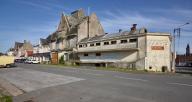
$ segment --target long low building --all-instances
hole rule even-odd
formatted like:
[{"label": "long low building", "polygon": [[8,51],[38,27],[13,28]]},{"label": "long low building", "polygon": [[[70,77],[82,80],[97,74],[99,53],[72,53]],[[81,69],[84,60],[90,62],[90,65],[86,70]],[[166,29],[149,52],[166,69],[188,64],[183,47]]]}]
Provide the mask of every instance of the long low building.
[{"label": "long low building", "polygon": [[125,68],[131,68],[140,70],[159,71],[165,72],[166,71],[171,71],[171,37],[169,33],[151,33],[147,32],[147,29],[143,28],[139,30],[133,29],[129,32],[127,31],[111,34],[102,35],[83,39],[78,43],[78,52],[79,60],[77,63],[81,65],[87,65],[104,66],[108,67],[109,66]]}]

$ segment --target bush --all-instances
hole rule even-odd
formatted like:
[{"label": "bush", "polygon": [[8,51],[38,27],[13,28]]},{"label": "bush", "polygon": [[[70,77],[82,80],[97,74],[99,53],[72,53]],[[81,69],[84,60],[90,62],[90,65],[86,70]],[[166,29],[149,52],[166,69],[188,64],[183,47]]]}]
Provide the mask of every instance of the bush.
[{"label": "bush", "polygon": [[64,57],[65,56],[61,56],[61,58],[59,60],[59,64],[65,64]]},{"label": "bush", "polygon": [[148,72],[148,70],[146,69],[144,69],[144,72]]},{"label": "bush", "polygon": [[10,96],[9,96],[4,95],[0,96],[0,102],[13,102],[12,97]]}]

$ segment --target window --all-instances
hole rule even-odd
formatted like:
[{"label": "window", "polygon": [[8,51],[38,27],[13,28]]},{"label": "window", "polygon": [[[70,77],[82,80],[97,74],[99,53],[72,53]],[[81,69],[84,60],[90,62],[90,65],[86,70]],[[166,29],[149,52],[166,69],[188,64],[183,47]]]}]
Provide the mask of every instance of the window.
[{"label": "window", "polygon": [[127,40],[121,40],[121,43],[127,43]]},{"label": "window", "polygon": [[88,53],[85,53],[84,56],[88,56]]},{"label": "window", "polygon": [[109,42],[104,42],[104,45],[109,45]]},{"label": "window", "polygon": [[79,48],[83,47],[81,46],[83,45],[79,45]]},{"label": "window", "polygon": [[101,53],[96,53],[96,56],[101,56]]},{"label": "window", "polygon": [[85,43],[83,47],[87,47],[87,43],[86,45]]},{"label": "window", "polygon": [[93,43],[91,44],[90,45],[90,46],[94,46],[94,43]]},{"label": "window", "polygon": [[96,46],[100,46],[100,43],[96,43]]},{"label": "window", "polygon": [[137,39],[130,39],[129,42],[137,42]]},{"label": "window", "polygon": [[118,42],[116,41],[111,41],[111,44],[116,44]]},{"label": "window", "polygon": [[152,69],[152,66],[149,66],[149,69]]}]

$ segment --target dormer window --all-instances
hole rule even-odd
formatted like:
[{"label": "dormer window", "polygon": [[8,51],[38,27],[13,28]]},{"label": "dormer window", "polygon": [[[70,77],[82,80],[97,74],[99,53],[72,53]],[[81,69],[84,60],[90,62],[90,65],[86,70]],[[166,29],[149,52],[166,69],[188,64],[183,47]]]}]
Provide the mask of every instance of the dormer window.
[{"label": "dormer window", "polygon": [[109,42],[104,42],[104,45],[109,45]]},{"label": "dormer window", "polygon": [[100,43],[96,43],[96,46],[100,46],[101,44]]},{"label": "dormer window", "polygon": [[111,41],[111,44],[116,44],[118,42],[116,41]]},{"label": "dormer window", "polygon": [[121,40],[121,43],[127,43],[129,41],[125,40]]},{"label": "dormer window", "polygon": [[81,45],[79,45],[79,48],[84,47]]},{"label": "dormer window", "polygon": [[129,39],[129,42],[137,42],[137,41],[136,37],[135,39]]},{"label": "dormer window", "polygon": [[91,44],[90,45],[90,46],[94,46],[94,43],[93,43]]}]

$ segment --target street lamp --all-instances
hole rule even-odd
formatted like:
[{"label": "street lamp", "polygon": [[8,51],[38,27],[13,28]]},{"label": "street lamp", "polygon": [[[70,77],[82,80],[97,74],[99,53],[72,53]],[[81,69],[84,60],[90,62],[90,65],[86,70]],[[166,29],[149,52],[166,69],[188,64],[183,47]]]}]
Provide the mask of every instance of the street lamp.
[{"label": "street lamp", "polygon": [[174,55],[172,57],[172,71],[175,71],[175,61],[176,55],[175,57],[176,51],[175,46],[176,34],[177,32],[177,36],[180,37],[181,27],[185,26],[186,25],[191,24],[188,22],[186,23],[175,28],[174,27],[173,38],[173,51]]}]

